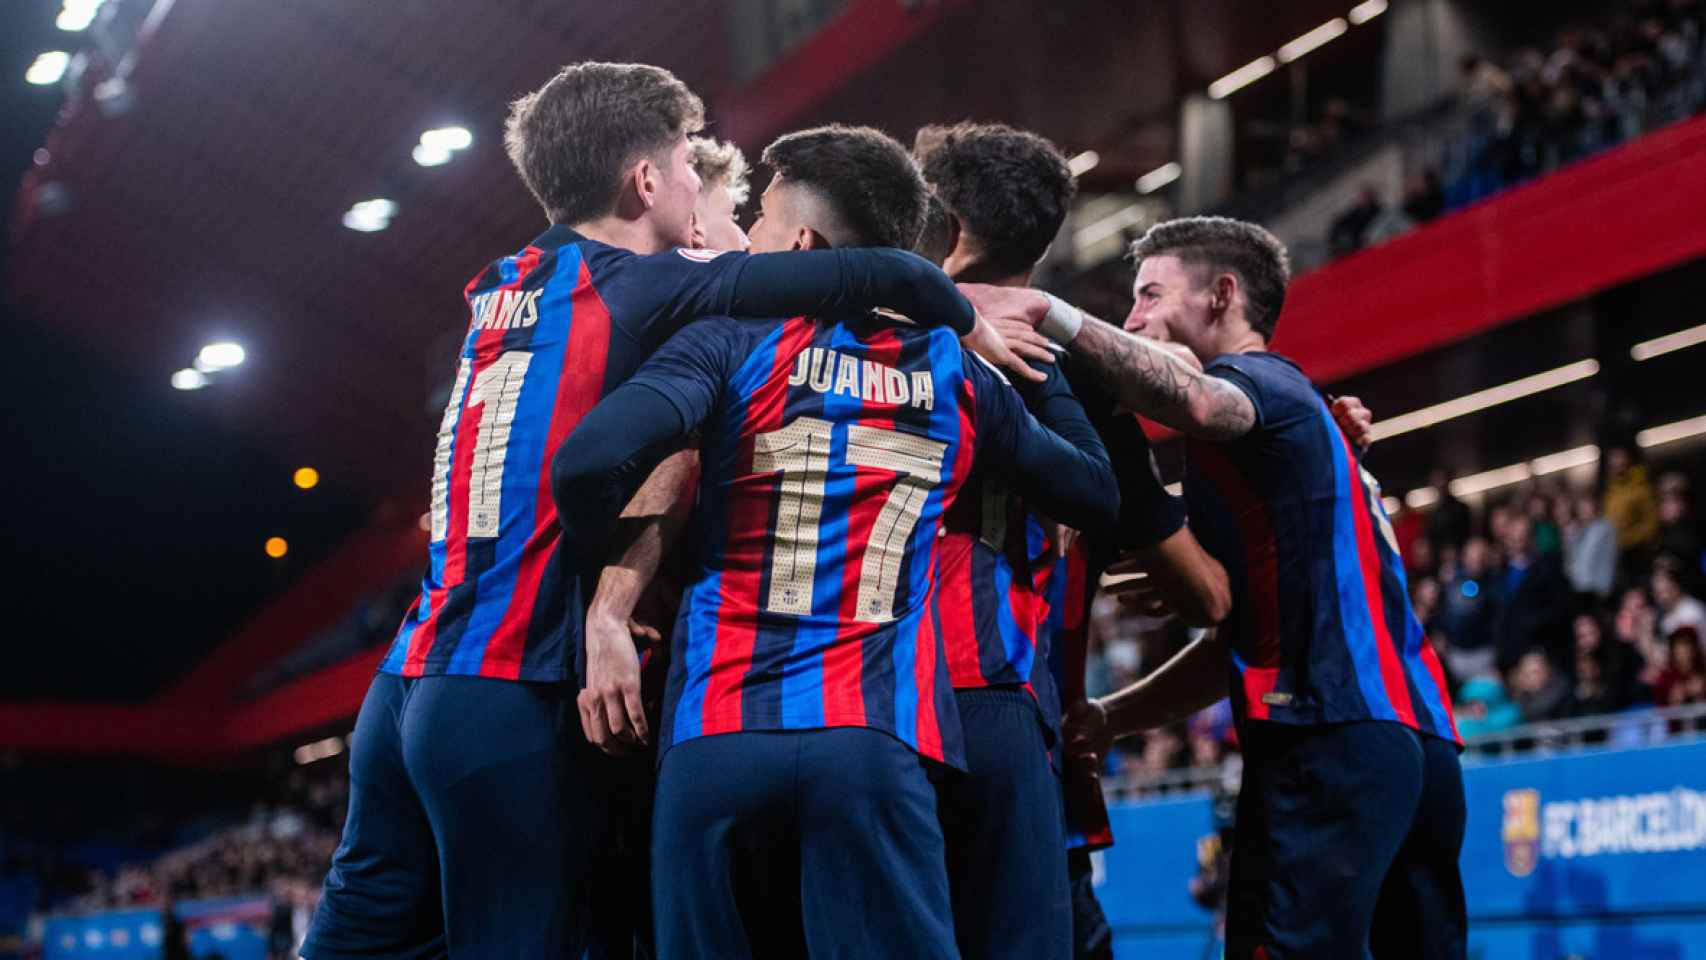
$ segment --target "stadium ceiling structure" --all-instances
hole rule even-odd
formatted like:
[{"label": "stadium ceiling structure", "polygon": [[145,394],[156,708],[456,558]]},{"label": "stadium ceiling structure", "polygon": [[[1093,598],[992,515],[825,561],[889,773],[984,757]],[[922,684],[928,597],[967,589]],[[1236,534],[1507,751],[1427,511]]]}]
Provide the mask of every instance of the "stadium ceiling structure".
[{"label": "stadium ceiling structure", "polygon": [[[734,138],[752,155],[780,131],[828,120],[873,123],[906,139],[923,122],[996,118],[1042,130],[1071,151],[1094,147],[1102,159],[1090,176],[1125,183],[1172,156],[1177,105],[1182,95],[1343,8],[1343,0],[1309,0],[1251,19],[1231,0],[1134,4],[1104,0],[1059,4],[850,0],[839,15],[749,78],[734,66],[735,34],[764,4],[643,0],[621,4],[528,0],[482,3],[351,4],[335,0],[177,0],[138,48],[123,103],[101,102],[87,81],[51,135],[14,212],[9,290],[26,315],[165,385],[207,343],[228,339],[247,349],[245,367],[210,383],[194,398],[219,420],[367,498],[422,499],[434,425],[463,316],[461,286],[489,259],[518,247],[543,229],[543,218],[508,166],[500,138],[505,105],[572,60],[644,60],[671,68],[706,99],[713,135]],[[429,167],[416,161],[427,131],[468,130],[471,142]]]}]

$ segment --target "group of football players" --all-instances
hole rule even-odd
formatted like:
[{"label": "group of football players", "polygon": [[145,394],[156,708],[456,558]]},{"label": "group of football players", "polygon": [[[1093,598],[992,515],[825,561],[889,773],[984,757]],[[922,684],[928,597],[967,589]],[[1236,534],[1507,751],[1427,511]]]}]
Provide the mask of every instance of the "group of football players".
[{"label": "group of football players", "polygon": [[[469,315],[433,460],[429,572],[363,704],[352,741],[350,814],[305,946],[304,957],[1111,957],[1111,934],[1093,895],[1088,850],[1112,843],[1095,776],[1112,739],[1173,721],[1230,694],[1247,760],[1228,918],[1228,957],[1462,956],[1462,791],[1449,704],[1413,614],[1374,480],[1359,465],[1371,418],[1358,402],[1325,398],[1291,362],[1268,351],[1289,276],[1284,247],[1260,226],[1212,217],[1162,222],[1135,244],[1135,306],[1121,329],[1031,287],[1031,275],[1064,223],[1076,186],[1066,160],[1046,138],[992,123],[926,127],[910,149],[872,128],[829,126],[783,135],[761,154],[771,173],[748,234],[736,219],[748,191],[746,161],[734,146],[700,138],[701,101],[665,69],[581,62],[511,106],[505,147],[551,226],[467,284]],[[1087,609],[1107,569],[1123,602],[1215,629],[1139,685],[1098,701],[1083,697]],[[1138,413],[1188,438],[1183,499],[1163,489]]]}]

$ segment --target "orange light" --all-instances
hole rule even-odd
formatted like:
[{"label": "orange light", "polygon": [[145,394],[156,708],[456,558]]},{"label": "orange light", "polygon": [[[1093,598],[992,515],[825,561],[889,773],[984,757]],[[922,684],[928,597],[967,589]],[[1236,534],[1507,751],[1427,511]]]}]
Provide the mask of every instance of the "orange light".
[{"label": "orange light", "polygon": [[268,556],[274,559],[278,559],[282,558],[287,554],[289,547],[288,543],[284,538],[275,536],[267,539],[265,543],[265,551]]},{"label": "orange light", "polygon": [[311,467],[300,467],[293,473],[293,482],[298,488],[306,490],[316,487],[320,478],[317,470]]}]

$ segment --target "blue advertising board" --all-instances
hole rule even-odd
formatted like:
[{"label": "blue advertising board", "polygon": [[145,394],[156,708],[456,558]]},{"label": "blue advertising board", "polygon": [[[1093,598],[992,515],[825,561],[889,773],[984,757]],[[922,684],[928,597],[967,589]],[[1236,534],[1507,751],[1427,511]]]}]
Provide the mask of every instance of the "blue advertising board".
[{"label": "blue advertising board", "polygon": [[[1622,960],[1706,960],[1706,743],[1697,742],[1626,750],[1606,750],[1468,766],[1465,771],[1468,817],[1461,865],[1471,917],[1471,956],[1547,960],[1570,956]],[[1109,811],[1117,842],[1098,861],[1098,893],[1116,933],[1117,953],[1130,957],[1219,957],[1213,916],[1190,899],[1188,885],[1198,869],[1198,842],[1215,831],[1208,799],[1123,804]]]},{"label": "blue advertising board", "polygon": [[[48,918],[43,929],[42,960],[158,960],[162,953],[163,927],[160,909],[153,908],[101,912]],[[271,904],[267,897],[237,897],[179,903],[177,912],[186,929],[192,958],[218,957],[227,960],[266,960],[266,924],[270,918]]]}]

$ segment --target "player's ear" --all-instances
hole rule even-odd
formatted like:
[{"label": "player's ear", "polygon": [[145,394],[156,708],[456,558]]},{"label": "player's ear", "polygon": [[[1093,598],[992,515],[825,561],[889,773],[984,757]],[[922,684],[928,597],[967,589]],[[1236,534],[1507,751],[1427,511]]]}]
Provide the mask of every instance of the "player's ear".
[{"label": "player's ear", "polygon": [[649,211],[655,204],[658,192],[660,171],[649,157],[642,157],[630,171],[631,186],[643,210]]},{"label": "player's ear", "polygon": [[1228,273],[1223,273],[1216,276],[1213,282],[1211,290],[1211,312],[1217,316],[1223,314],[1230,306],[1237,291],[1237,279],[1235,275]]},{"label": "player's ear", "polygon": [[802,250],[827,249],[830,245],[825,237],[811,228],[802,226],[797,231],[792,245],[793,249]]}]

